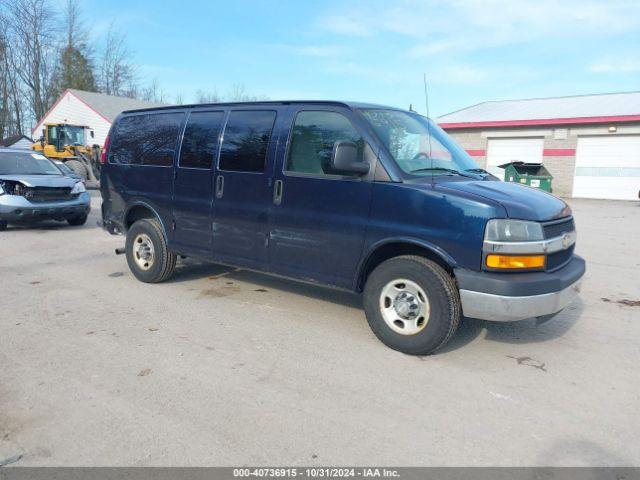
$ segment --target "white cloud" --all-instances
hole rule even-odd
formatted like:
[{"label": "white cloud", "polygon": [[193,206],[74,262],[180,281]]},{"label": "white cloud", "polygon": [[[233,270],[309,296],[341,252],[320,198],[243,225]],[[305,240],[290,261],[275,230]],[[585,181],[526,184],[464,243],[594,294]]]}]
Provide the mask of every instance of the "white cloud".
[{"label": "white cloud", "polygon": [[330,15],[323,20],[322,25],[328,30],[339,34],[351,36],[367,36],[373,33],[370,29],[369,31],[367,24],[356,17]]},{"label": "white cloud", "polygon": [[433,69],[428,75],[427,81],[433,81],[439,83],[475,84],[476,85],[489,79],[491,74],[486,70],[464,64],[450,64],[439,68]]},{"label": "white cloud", "polygon": [[386,1],[371,1],[339,11],[335,11],[321,19],[320,23],[325,29],[337,34],[349,36],[361,36],[385,33],[406,37],[416,44],[407,51],[413,57],[423,57],[455,51],[468,51],[517,43],[547,40],[551,38],[607,36],[640,28],[640,1],[612,0],[605,2],[598,0],[478,0],[455,0],[445,3],[435,0],[398,0],[390,3]]},{"label": "white cloud", "polygon": [[633,73],[640,72],[640,57],[635,57],[637,58],[623,56],[619,58],[607,58],[592,64],[589,67],[589,71],[596,73]]},{"label": "white cloud", "polygon": [[365,77],[374,81],[392,83],[402,79],[402,75],[398,72],[385,69],[381,69],[376,66],[366,65],[353,61],[345,60],[332,60],[325,63],[323,67],[326,72],[333,74],[348,76],[354,76]]},{"label": "white cloud", "polygon": [[318,57],[323,58],[340,56],[347,52],[347,48],[337,45],[328,45],[326,46],[313,46],[291,47],[292,51],[300,55],[312,57]]}]

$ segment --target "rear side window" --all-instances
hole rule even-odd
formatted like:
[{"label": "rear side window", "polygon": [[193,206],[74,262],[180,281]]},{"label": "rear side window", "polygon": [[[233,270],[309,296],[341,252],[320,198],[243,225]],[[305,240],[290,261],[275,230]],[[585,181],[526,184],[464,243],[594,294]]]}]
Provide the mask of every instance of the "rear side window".
[{"label": "rear side window", "polygon": [[224,112],[218,111],[213,111],[209,112],[194,112],[189,116],[185,130],[180,155],[179,167],[191,168],[210,169],[212,165],[218,143],[218,139],[224,116]]},{"label": "rear side window", "polygon": [[263,172],[265,168],[265,163],[267,151],[277,112],[271,111],[231,111],[224,133],[219,162],[219,168],[223,170],[253,172]]},{"label": "rear side window", "polygon": [[350,121],[340,113],[328,111],[302,111],[297,114],[292,131],[289,151],[286,164],[286,171],[290,172],[320,175],[344,175],[344,173],[333,169],[331,165],[331,159],[334,146],[337,141],[351,141],[357,145],[360,162],[363,154],[364,141]]},{"label": "rear side window", "polygon": [[181,125],[184,117],[184,113],[164,113],[162,114],[151,114],[135,115],[124,117],[116,124],[113,137],[110,144],[109,153],[109,163],[141,165],[172,166]]}]

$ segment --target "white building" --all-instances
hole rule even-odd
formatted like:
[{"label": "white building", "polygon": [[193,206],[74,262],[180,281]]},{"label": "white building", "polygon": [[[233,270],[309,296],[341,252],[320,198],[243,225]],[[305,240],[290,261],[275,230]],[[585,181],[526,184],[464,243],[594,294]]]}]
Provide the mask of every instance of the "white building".
[{"label": "white building", "polygon": [[543,163],[553,176],[553,193],[563,196],[606,199],[637,200],[640,187],[640,92],[606,94],[504,101],[488,101],[439,117],[437,122],[462,145],[487,170],[499,176],[505,173],[498,165],[516,161]]},{"label": "white building", "polygon": [[4,139],[0,140],[0,147],[15,148],[19,148],[30,149],[33,143],[31,139],[24,135],[16,135],[14,136],[8,137]]},{"label": "white building", "polygon": [[94,133],[94,137],[87,139],[87,144],[103,146],[111,124],[122,111],[161,106],[165,104],[145,102],[140,100],[72,89],[67,89],[58,99],[45,115],[36,125],[33,129],[33,137],[37,139],[41,137],[44,124],[51,123],[65,123],[89,127]]}]

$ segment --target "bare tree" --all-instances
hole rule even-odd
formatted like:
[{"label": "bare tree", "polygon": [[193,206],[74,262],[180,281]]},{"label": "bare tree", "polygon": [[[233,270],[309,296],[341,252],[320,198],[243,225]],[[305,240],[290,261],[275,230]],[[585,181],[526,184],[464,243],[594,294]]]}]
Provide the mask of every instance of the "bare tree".
[{"label": "bare tree", "polygon": [[88,32],[83,23],[81,9],[77,0],[67,0],[66,7],[63,14],[63,25],[66,32],[66,40],[60,47],[59,57],[54,74],[54,86],[55,96],[59,95],[68,88],[73,88],[90,91],[96,91],[96,83],[93,69],[92,52],[88,42]]},{"label": "bare tree", "polygon": [[[12,114],[9,97],[10,87],[9,75],[11,71],[8,67],[8,61],[7,57],[9,53],[9,47],[6,34],[7,30],[7,26],[5,17],[2,13],[4,9],[0,8],[0,96],[0,138],[10,134],[13,124]],[[4,2],[0,2],[0,7],[2,7]]]},{"label": "bare tree", "polygon": [[82,19],[82,11],[78,0],[67,0],[63,16],[63,24],[67,34],[66,44],[72,46],[85,49],[88,48],[89,42],[88,43],[89,36],[88,31]]},{"label": "bare tree", "polygon": [[245,87],[243,83],[237,83],[232,85],[230,92],[227,94],[226,99],[233,102],[244,102],[253,101],[268,100],[268,97],[263,95],[259,96],[248,94]]},{"label": "bare tree", "polygon": [[56,58],[55,31],[49,27],[56,24],[56,17],[47,0],[7,0],[5,9],[8,13],[9,41],[12,51],[8,58],[10,62],[10,66],[18,75],[21,82],[24,86],[31,113],[34,118],[41,118],[46,112],[53,99],[52,77]]},{"label": "bare tree", "polygon": [[118,31],[112,23],[108,29],[103,50],[100,57],[99,74],[99,85],[101,92],[110,95],[129,96],[133,97],[137,96],[138,91],[135,68],[131,60],[131,53],[126,45],[126,37]]},{"label": "bare tree", "polygon": [[198,90],[196,93],[196,103],[218,103],[223,101],[223,98],[218,94],[217,89],[214,88],[213,90]]},{"label": "bare tree", "polygon": [[143,88],[139,99],[149,102],[160,103],[164,103],[166,95],[165,91],[159,86],[158,80],[154,78],[147,88]]}]

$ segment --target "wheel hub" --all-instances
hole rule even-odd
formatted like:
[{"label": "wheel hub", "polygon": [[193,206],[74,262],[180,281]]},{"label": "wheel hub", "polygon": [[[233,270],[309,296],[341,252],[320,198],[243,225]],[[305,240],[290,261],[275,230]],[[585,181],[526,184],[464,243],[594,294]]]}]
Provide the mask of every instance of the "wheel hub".
[{"label": "wheel hub", "polygon": [[148,270],[154,265],[155,257],[153,243],[148,235],[142,233],[137,235],[133,243],[133,254],[136,264],[143,270]]},{"label": "wheel hub", "polygon": [[430,310],[430,306],[425,291],[415,282],[405,279],[398,279],[388,283],[381,291],[380,300],[380,310],[384,320],[391,329],[395,332],[404,335],[413,335],[418,333],[423,330],[428,322]]},{"label": "wheel hub", "polygon": [[415,318],[419,311],[419,305],[417,301],[415,296],[410,293],[406,291],[402,291],[402,292],[398,294],[393,302],[394,309],[395,309],[397,314],[403,319],[408,319]]}]

